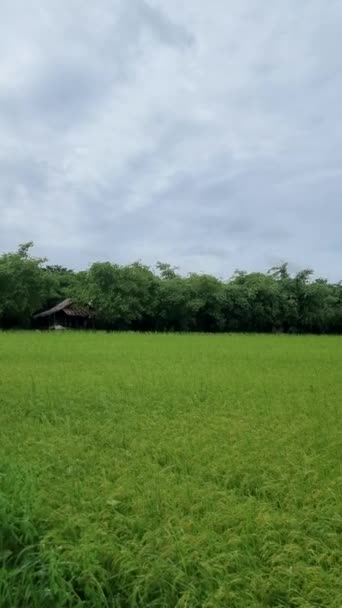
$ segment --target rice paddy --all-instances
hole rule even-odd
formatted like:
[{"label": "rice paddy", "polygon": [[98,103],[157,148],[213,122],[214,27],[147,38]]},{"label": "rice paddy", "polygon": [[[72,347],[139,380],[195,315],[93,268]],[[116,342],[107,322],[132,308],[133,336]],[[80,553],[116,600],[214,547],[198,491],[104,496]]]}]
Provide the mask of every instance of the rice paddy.
[{"label": "rice paddy", "polygon": [[337,337],[309,337],[221,335],[147,335],[92,333],[0,333],[0,608],[266,608],[342,608],[342,415],[342,339]]}]

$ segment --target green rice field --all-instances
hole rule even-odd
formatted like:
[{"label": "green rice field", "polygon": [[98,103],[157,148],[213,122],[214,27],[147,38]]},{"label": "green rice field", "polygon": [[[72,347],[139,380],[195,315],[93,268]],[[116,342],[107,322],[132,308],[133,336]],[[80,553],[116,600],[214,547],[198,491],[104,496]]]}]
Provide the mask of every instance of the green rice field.
[{"label": "green rice field", "polygon": [[0,333],[0,608],[328,608],[342,608],[342,338],[226,335],[149,335],[65,332],[57,333]]}]

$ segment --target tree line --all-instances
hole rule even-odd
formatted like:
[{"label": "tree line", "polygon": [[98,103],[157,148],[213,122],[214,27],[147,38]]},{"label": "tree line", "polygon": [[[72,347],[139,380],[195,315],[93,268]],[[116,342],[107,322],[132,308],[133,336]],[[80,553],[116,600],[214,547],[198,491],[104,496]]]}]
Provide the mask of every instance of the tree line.
[{"label": "tree line", "polygon": [[46,259],[32,256],[32,242],[18,246],[17,251],[0,255],[0,328],[32,328],[32,314],[47,309],[64,299],[70,297],[80,304],[90,306],[95,312],[97,329],[146,331],[257,332],[312,333],[342,333],[342,282],[332,283],[322,278],[314,279],[312,270],[308,268],[291,275],[286,263],[272,269],[265,273],[237,271],[227,280],[221,280],[212,275],[192,273],[184,277],[168,264],[159,262],[154,270],[139,262],[127,265],[120,265],[109,262],[96,262],[87,269],[77,272],[58,265],[49,265]]}]

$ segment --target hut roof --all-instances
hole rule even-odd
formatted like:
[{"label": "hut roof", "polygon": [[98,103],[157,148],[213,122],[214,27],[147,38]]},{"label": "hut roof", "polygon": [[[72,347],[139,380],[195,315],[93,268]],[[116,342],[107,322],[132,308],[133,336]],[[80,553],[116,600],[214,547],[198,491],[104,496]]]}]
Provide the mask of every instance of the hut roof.
[{"label": "hut roof", "polygon": [[58,312],[62,311],[69,316],[89,318],[93,316],[92,312],[88,309],[74,304],[72,299],[69,298],[64,300],[48,310],[42,312],[34,315],[34,319],[46,317],[50,316]]}]

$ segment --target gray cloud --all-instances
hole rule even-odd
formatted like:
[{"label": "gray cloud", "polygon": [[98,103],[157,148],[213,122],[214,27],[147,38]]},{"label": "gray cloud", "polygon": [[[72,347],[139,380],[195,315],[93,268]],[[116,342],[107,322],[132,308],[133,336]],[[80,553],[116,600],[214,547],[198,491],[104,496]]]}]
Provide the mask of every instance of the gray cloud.
[{"label": "gray cloud", "polygon": [[38,253],[47,254],[52,261],[80,267],[95,259],[110,259],[123,263],[141,259],[149,265],[164,259],[186,271],[196,270],[227,276],[237,267],[260,271],[286,259],[296,268],[309,265],[330,278],[340,279],[341,227],[342,129],[340,114],[342,59],[340,36],[342,4],[339,0],[282,1],[272,4],[258,0],[232,0],[227,11],[226,0],[190,0],[185,4],[179,0],[98,0],[53,0],[44,4],[38,0],[3,0],[0,31],[0,250],[13,248],[21,241],[34,239]]}]

